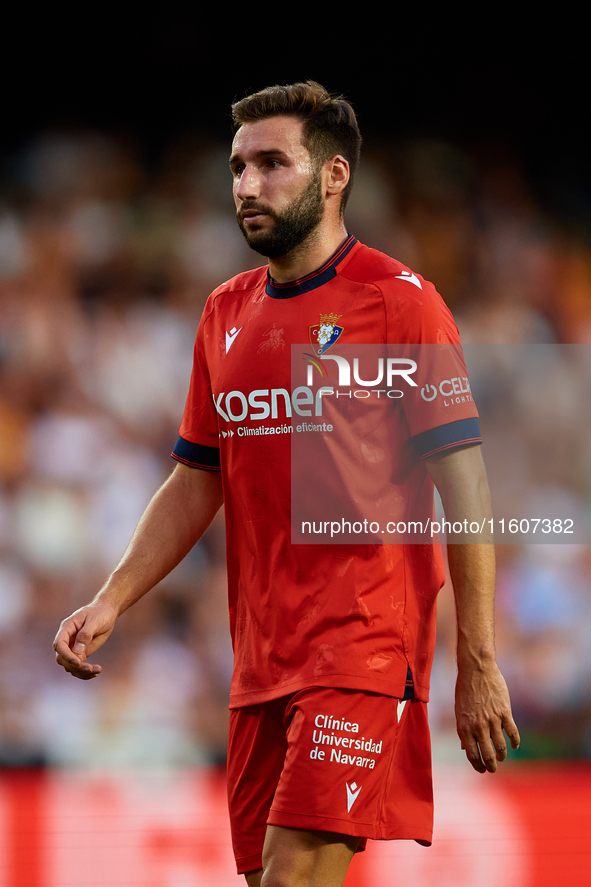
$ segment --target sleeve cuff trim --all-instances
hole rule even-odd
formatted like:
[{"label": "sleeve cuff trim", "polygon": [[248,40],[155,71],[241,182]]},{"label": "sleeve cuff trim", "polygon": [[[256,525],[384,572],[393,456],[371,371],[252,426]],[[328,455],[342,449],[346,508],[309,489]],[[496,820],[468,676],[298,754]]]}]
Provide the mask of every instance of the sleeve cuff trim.
[{"label": "sleeve cuff trim", "polygon": [[480,432],[478,418],[473,417],[466,419],[460,420],[433,428],[414,436],[413,441],[423,459],[443,451],[470,445],[483,443]]},{"label": "sleeve cuff trim", "polygon": [[221,469],[220,458],[220,452],[218,448],[206,446],[189,441],[179,436],[174,447],[171,456],[176,460],[191,467],[214,471],[218,471]]}]

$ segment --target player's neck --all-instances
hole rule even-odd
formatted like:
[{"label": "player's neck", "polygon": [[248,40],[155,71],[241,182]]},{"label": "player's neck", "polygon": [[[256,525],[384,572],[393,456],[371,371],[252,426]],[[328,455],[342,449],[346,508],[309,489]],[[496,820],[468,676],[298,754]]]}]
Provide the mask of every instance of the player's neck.
[{"label": "player's neck", "polygon": [[284,256],[269,259],[269,272],[272,278],[278,283],[288,283],[302,278],[320,268],[337,250],[347,237],[347,231],[344,223],[341,219],[339,224],[329,231],[316,229],[301,245]]}]

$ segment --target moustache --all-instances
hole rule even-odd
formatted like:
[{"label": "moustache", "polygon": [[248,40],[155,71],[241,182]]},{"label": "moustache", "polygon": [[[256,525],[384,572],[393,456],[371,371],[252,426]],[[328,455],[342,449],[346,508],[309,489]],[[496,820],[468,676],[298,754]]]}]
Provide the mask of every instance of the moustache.
[{"label": "moustache", "polygon": [[239,221],[243,220],[246,213],[253,213],[253,212],[265,214],[274,219],[275,219],[275,214],[268,206],[260,204],[254,201],[244,201],[237,212],[237,217]]}]

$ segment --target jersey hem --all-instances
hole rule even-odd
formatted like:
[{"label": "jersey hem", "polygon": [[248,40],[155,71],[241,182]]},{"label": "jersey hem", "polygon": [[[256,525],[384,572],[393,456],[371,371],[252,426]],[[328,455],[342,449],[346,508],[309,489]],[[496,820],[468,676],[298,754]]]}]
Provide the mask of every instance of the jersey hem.
[{"label": "jersey hem", "polygon": [[[406,682],[406,670],[405,675],[400,681],[385,682],[376,680],[375,676],[364,678],[352,675],[334,674],[286,683],[276,687],[260,690],[235,692],[230,694],[229,709],[243,708],[267,702],[307,689],[318,687],[367,692],[399,699],[405,698]],[[429,702],[428,688],[422,687],[414,681],[414,700],[422,702]]]}]

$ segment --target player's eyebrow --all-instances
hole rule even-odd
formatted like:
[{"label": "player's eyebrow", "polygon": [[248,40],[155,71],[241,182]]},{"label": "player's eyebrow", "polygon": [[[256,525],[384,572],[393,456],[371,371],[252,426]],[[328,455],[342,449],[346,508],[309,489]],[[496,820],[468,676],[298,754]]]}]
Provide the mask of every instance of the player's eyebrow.
[{"label": "player's eyebrow", "polygon": [[[268,156],[277,156],[286,157],[286,152],[278,148],[276,149],[262,149],[254,152],[253,156],[257,159],[261,159]],[[238,153],[232,155],[229,159],[230,168],[242,160],[242,155]]]}]

